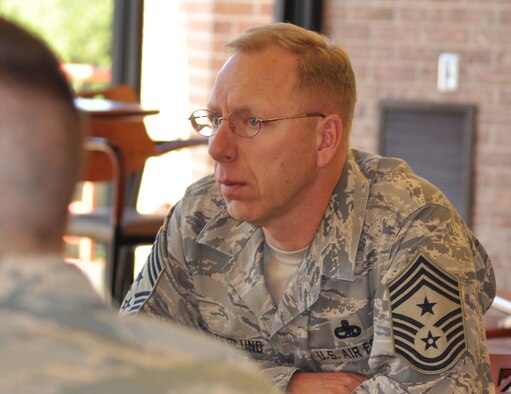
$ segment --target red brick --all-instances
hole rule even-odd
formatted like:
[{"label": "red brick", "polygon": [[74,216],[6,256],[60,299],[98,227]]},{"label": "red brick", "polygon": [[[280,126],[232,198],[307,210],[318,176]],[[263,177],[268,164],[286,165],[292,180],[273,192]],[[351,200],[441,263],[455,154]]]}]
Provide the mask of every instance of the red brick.
[{"label": "red brick", "polygon": [[511,50],[501,50],[497,52],[497,54],[498,64],[505,65],[511,65]]},{"label": "red brick", "polygon": [[209,13],[211,9],[211,1],[207,0],[187,0],[189,1],[180,2],[180,11],[194,14],[203,13]]},{"label": "red brick", "polygon": [[367,7],[361,8],[363,7],[358,8],[353,7],[349,8],[348,7],[349,17],[347,18],[351,19],[367,21],[390,21],[394,19],[394,13],[395,13],[393,8],[377,8],[379,7],[371,8]]},{"label": "red brick", "polygon": [[420,34],[419,34],[422,42],[429,43],[433,42],[435,43],[450,44],[463,43],[467,42],[467,30],[463,28],[448,27],[448,28],[441,29],[437,27],[428,27],[421,30]]},{"label": "red brick", "polygon": [[370,38],[376,41],[380,41],[382,40],[389,41],[395,44],[402,43],[417,42],[418,38],[418,29],[414,26],[373,26],[371,29],[371,33]]},{"label": "red brick", "polygon": [[511,73],[508,66],[496,66],[492,67],[480,66],[475,65],[470,69],[469,76],[472,83],[492,84],[498,87],[501,84],[511,83]]},{"label": "red brick", "polygon": [[[503,168],[499,171],[500,170],[495,170],[491,172],[488,177],[490,178],[491,183],[495,185],[498,184],[498,187],[495,188],[496,190],[501,189],[507,190],[511,190],[511,169],[507,168]],[[510,216],[511,214],[511,209],[510,211]]]},{"label": "red brick", "polygon": [[324,31],[324,33],[342,46],[344,41],[352,39],[357,39],[368,40],[369,36],[370,27],[366,24],[343,24],[342,28],[338,29],[334,32],[328,29]]},{"label": "red brick", "polygon": [[511,9],[507,8],[509,9],[505,9],[500,12],[500,23],[505,24],[511,24]]},{"label": "red brick", "polygon": [[486,152],[482,152],[480,155],[480,161],[479,161],[481,165],[487,165],[493,168],[497,166],[511,167],[511,154],[508,152],[498,152],[489,150]]},{"label": "red brick", "polygon": [[496,108],[488,108],[480,111],[479,110],[478,121],[483,124],[511,124],[511,113],[508,109]]},{"label": "red brick", "polygon": [[399,59],[417,61],[427,61],[431,63],[436,63],[440,51],[436,48],[426,48],[415,45],[410,46],[408,45],[402,45],[397,48],[397,53],[396,57]]},{"label": "red brick", "polygon": [[258,4],[254,5],[254,14],[258,15],[262,15],[266,17],[271,16],[270,20],[267,20],[269,24],[273,18],[273,10],[274,6],[273,1],[266,1],[266,2],[262,4]]},{"label": "red brick", "polygon": [[511,35],[511,24],[506,28],[490,26],[482,26],[476,29],[472,29],[470,35],[470,43],[476,46],[483,47],[492,47],[497,48],[500,46],[507,50],[508,46],[509,38]]},{"label": "red brick", "polygon": [[[501,88],[498,93],[499,103],[504,105],[509,108],[511,108],[511,86],[506,88]],[[511,130],[509,134],[511,135]]]},{"label": "red brick", "polygon": [[[369,46],[362,42],[345,49],[351,59],[358,59],[358,61],[366,65],[373,59],[380,60],[387,60],[392,58],[393,52],[391,48],[383,46]],[[342,47],[342,41],[341,44]]]},{"label": "red brick", "polygon": [[490,22],[492,16],[491,11],[476,9],[469,10],[465,9],[454,9],[446,11],[446,16],[448,21],[451,22],[470,24],[486,24]]},{"label": "red brick", "polygon": [[417,73],[415,67],[411,66],[402,66],[395,64],[397,65],[383,65],[375,67],[375,71],[374,75],[376,79],[383,80],[387,81],[392,80],[395,82],[414,81],[416,77]]},{"label": "red brick", "polygon": [[413,8],[401,8],[398,12],[399,19],[405,22],[422,22],[420,23],[429,22],[441,22],[445,20],[445,10],[439,8],[435,9],[430,7],[427,8],[415,7]]},{"label": "red brick", "polygon": [[349,7],[348,5],[338,6],[339,4],[335,2],[331,1],[325,1],[323,7],[323,13],[326,17],[323,23],[324,26],[330,22],[330,21],[334,21],[338,22],[348,20],[348,13]]},{"label": "red brick", "polygon": [[258,27],[266,23],[266,22],[260,23],[262,22],[255,21],[251,18],[246,21],[241,22],[237,23],[236,30],[235,28],[236,33],[231,39],[235,38],[241,34],[252,28]]},{"label": "red brick", "polygon": [[[448,101],[450,102],[464,104],[464,103],[469,104],[477,103],[481,100],[491,101],[492,92],[485,90],[481,87],[478,89],[474,87],[463,82],[464,80],[462,77],[460,81],[460,86],[458,90],[454,92],[437,92],[438,98],[443,101]],[[434,82],[435,83],[434,88],[436,91],[436,78]]]},{"label": "red brick", "polygon": [[252,14],[253,10],[253,5],[250,3],[231,1],[219,1],[214,4],[213,13],[218,14],[241,15]]},{"label": "red brick", "polygon": [[210,22],[205,20],[189,20],[187,26],[188,29],[196,34],[200,32],[208,33],[210,32],[212,27]]},{"label": "red brick", "polygon": [[466,0],[428,0],[425,4],[426,6],[430,4],[427,3],[435,4],[433,3],[438,3],[444,6],[447,5],[454,4],[454,5],[462,3],[466,3]]},{"label": "red brick", "polygon": [[[503,147],[503,146],[507,146],[511,151],[511,133],[510,129],[501,127],[499,130],[494,132],[493,135],[493,140],[495,144],[495,145]],[[511,155],[511,152],[509,152],[509,155]]]},{"label": "red brick", "polygon": [[487,48],[482,49],[476,48],[470,48],[472,49],[458,51],[460,57],[460,61],[465,64],[471,64],[469,65],[478,64],[483,64],[486,66],[491,63],[492,59],[492,50]]},{"label": "red brick", "polygon": [[224,22],[216,21],[214,24],[214,33],[230,33],[232,25],[226,22]]}]

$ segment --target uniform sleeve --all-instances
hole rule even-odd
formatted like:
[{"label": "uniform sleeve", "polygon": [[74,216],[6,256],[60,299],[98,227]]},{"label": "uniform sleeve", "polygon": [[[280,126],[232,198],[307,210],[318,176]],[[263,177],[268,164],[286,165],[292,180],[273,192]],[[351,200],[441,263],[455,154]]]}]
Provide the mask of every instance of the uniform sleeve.
[{"label": "uniform sleeve", "polygon": [[198,327],[198,313],[195,307],[192,280],[185,260],[183,246],[183,238],[179,229],[180,205],[179,202],[165,219],[164,223],[157,236],[147,260],[141,271],[131,286],[121,306],[120,315],[135,314],[139,312],[144,312],[163,319],[170,320],[192,327]]},{"label": "uniform sleeve", "polygon": [[386,267],[381,267],[376,277],[379,282],[374,299],[374,338],[369,363],[373,376],[357,388],[354,393],[494,393],[491,377],[483,320],[483,314],[489,307],[495,295],[495,278],[489,259],[481,245],[454,211],[443,206],[433,205],[419,210],[409,217],[394,238],[389,251],[389,260]]},{"label": "uniform sleeve", "polygon": [[274,362],[267,361],[261,360],[256,361],[264,376],[272,381],[275,386],[284,391],[285,391],[293,374],[299,370],[298,368],[289,366],[276,366]]}]

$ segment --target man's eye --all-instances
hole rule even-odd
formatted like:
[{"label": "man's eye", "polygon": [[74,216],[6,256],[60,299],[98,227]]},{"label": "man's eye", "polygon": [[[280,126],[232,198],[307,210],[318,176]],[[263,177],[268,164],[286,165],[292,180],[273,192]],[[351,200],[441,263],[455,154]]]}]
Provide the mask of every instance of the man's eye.
[{"label": "man's eye", "polygon": [[260,122],[259,121],[257,118],[253,117],[249,117],[247,120],[248,125],[252,127],[258,127]]},{"label": "man's eye", "polygon": [[221,117],[210,117],[210,121],[213,126],[215,127],[219,127],[221,123],[222,120]]}]

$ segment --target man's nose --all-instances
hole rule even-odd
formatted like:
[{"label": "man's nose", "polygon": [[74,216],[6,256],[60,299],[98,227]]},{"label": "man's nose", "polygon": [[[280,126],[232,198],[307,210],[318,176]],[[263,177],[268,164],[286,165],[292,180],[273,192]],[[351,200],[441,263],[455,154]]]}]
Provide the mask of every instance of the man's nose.
[{"label": "man's nose", "polygon": [[237,155],[236,136],[231,127],[231,123],[229,118],[223,118],[217,131],[213,136],[209,137],[208,153],[216,162],[234,161]]}]

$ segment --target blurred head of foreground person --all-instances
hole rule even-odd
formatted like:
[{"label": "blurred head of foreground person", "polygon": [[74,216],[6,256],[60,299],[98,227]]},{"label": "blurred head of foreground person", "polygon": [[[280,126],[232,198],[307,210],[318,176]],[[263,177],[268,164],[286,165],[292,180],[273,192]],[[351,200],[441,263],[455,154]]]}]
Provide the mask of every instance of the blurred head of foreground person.
[{"label": "blurred head of foreground person", "polygon": [[79,171],[82,146],[82,126],[73,102],[73,95],[54,55],[43,42],[11,22],[0,18],[0,238],[0,393],[212,393],[273,393],[275,389],[255,373],[256,368],[238,351],[198,334],[153,321],[120,321],[116,313],[102,303],[83,274],[74,267],[63,262],[61,254],[63,233],[66,223],[67,208]]},{"label": "blurred head of foreground person", "polygon": [[188,117],[195,131],[209,138],[209,153],[215,162],[215,173],[192,184],[166,219],[147,262],[122,305],[123,313],[144,312],[195,327],[239,346],[260,362],[275,383],[293,393],[307,392],[330,393],[480,393],[493,391],[482,317],[495,296],[495,278],[487,253],[440,190],[420,177],[403,161],[349,148],[349,141],[356,98],[355,77],[346,51],[326,37],[290,24],[279,23],[252,29],[227,45],[233,52],[216,77],[208,103]]}]

